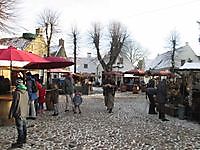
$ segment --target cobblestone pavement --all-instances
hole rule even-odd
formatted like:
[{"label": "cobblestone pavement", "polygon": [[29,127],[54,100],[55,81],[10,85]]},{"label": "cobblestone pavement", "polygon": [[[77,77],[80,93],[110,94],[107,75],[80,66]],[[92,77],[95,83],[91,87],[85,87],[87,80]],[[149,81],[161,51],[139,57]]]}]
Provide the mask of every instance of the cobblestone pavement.
[{"label": "cobblestone pavement", "polygon": [[[167,116],[170,121],[167,122],[163,122],[158,119],[158,115],[147,115],[147,102],[144,94],[135,95],[125,92],[125,93],[116,93],[115,107],[113,113],[107,113],[103,103],[103,98],[102,94],[83,96],[84,102],[81,107],[82,111],[82,114],[74,114],[71,112],[64,112],[64,104],[60,102],[60,112],[59,116],[53,117],[51,111],[46,111],[44,115],[39,115],[37,119],[32,121],[28,120],[28,140],[22,149],[27,150],[66,150],[70,149],[77,150],[127,150],[131,149],[134,150],[191,150],[200,149],[200,125],[196,123]],[[15,126],[9,126],[5,127],[0,127],[0,146],[2,150],[10,148],[11,143],[15,141],[17,134]],[[60,96],[61,102],[64,98],[64,96]]]}]

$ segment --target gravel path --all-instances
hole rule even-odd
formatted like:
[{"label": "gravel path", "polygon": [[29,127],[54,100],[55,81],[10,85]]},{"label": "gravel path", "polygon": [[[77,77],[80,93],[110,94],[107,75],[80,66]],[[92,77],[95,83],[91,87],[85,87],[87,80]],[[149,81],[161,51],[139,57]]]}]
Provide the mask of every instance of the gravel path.
[{"label": "gravel path", "polygon": [[[147,115],[147,103],[143,94],[135,95],[126,92],[124,93],[116,93],[115,107],[113,113],[107,113],[103,103],[103,98],[102,94],[95,94],[87,96],[83,96],[84,102],[81,107],[82,111],[82,114],[74,114],[71,112],[64,112],[64,103],[63,105],[64,96],[60,96],[60,115],[55,117],[51,116],[52,112],[46,110],[45,114],[38,116],[37,120],[32,121],[28,120],[28,139],[27,144],[24,145],[23,150],[66,150],[70,149],[79,150],[129,150],[129,149],[136,150],[193,150],[200,149],[200,125],[193,122],[189,122],[185,120],[181,120],[168,116],[166,117],[171,121],[163,122],[158,119],[158,115]],[[17,134],[15,126],[10,126],[6,127],[0,127],[0,146],[2,150],[10,148],[11,143],[15,141]]]}]

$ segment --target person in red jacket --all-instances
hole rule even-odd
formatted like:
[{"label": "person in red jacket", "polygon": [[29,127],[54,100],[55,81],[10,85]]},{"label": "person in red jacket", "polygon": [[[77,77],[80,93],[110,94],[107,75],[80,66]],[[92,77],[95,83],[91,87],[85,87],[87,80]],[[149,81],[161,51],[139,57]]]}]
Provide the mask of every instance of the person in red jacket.
[{"label": "person in red jacket", "polygon": [[41,84],[41,87],[39,89],[39,100],[38,98],[39,106],[39,111],[38,109],[39,113],[43,113],[44,111],[44,105],[45,101],[46,91],[45,86],[44,88]]},{"label": "person in red jacket", "polygon": [[39,83],[39,79],[35,74],[34,78],[35,77],[37,89],[38,89],[38,106],[39,104],[38,109],[38,113],[43,113],[44,111],[44,105],[45,101],[46,91],[45,86],[44,88],[40,82]]}]

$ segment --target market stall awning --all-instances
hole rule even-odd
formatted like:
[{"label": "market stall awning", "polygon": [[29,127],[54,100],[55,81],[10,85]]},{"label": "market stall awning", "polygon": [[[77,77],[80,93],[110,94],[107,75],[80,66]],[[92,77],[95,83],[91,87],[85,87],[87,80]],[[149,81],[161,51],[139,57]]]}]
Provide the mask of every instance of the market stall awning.
[{"label": "market stall awning", "polygon": [[60,68],[56,68],[54,69],[48,69],[47,72],[54,73],[72,73],[70,71]]},{"label": "market stall awning", "polygon": [[70,66],[74,64],[75,63],[62,57],[55,57],[51,56],[53,57],[45,57],[46,62],[38,63],[32,63],[28,64],[25,66],[24,67],[24,68],[29,69],[51,69],[60,68],[64,68]]},{"label": "market stall awning", "polygon": [[133,70],[129,70],[123,73],[126,74],[131,74],[139,76],[141,76],[145,75],[145,71],[140,69],[131,69]]},{"label": "market stall awning", "polygon": [[147,73],[146,74],[150,76],[162,76],[175,77],[175,74],[174,74],[168,70],[149,70],[145,72]]},{"label": "market stall awning", "polygon": [[118,76],[122,76],[123,74],[123,72],[119,71],[110,71],[108,72],[103,72],[101,73],[105,75]]},{"label": "market stall awning", "polygon": [[15,67],[22,67],[27,64],[31,62],[36,62],[34,63],[43,62],[47,62],[47,60],[43,59],[45,58],[39,56],[32,53],[27,52],[22,50],[19,50],[14,47],[10,46],[10,47],[4,49],[0,49],[0,66]]}]

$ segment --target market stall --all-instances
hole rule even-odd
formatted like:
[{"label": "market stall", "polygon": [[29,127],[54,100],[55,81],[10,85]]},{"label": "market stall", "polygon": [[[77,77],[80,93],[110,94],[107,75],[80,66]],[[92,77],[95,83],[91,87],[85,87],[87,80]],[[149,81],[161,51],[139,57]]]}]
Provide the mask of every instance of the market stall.
[{"label": "market stall", "polygon": [[185,89],[182,96],[183,98],[183,102],[182,100],[184,106],[185,112],[184,114],[186,118],[200,122],[200,63],[188,62],[186,63],[177,70],[182,74],[182,81],[183,81]]},{"label": "market stall", "polygon": [[16,49],[15,47],[9,46],[8,48],[0,49],[0,64],[1,68],[4,67],[7,67],[7,70],[4,68],[1,70],[4,71],[4,69],[8,77],[4,78],[4,74],[2,73],[3,74],[1,78],[0,98],[0,125],[6,125],[12,123],[13,123],[12,119],[8,119],[8,116],[10,108],[12,101],[12,94],[13,88],[15,81],[14,71],[13,71],[15,67],[21,68],[25,65],[31,62],[45,62],[47,61],[43,58],[37,55],[21,50]]},{"label": "market stall", "polygon": [[144,82],[144,78],[145,74],[144,70],[136,69],[132,69],[134,70],[131,70],[124,72],[123,78],[123,82],[126,87],[127,92],[128,91],[132,91],[134,95],[135,94],[138,94],[140,90],[143,92],[145,91],[145,88],[146,86]]},{"label": "market stall", "polygon": [[[51,92],[55,90],[56,89],[52,88],[52,83],[53,81],[50,75],[50,69],[56,69],[58,70],[53,70],[55,74],[55,72],[64,71],[60,68],[65,68],[74,64],[75,63],[65,58],[61,57],[48,56],[50,57],[45,57],[46,62],[42,62],[38,63],[36,62],[30,63],[23,67],[26,69],[49,69],[49,72],[47,72],[47,81],[46,88],[47,86],[46,96],[46,100],[47,110],[52,110],[52,98],[53,92]],[[54,80],[54,83],[58,84],[58,88],[61,80]]]},{"label": "market stall", "polygon": [[123,87],[123,72],[119,71],[114,71],[104,72],[103,70],[102,75],[102,82],[104,80],[106,76],[110,76],[115,82],[116,86],[117,84],[118,89]]}]

